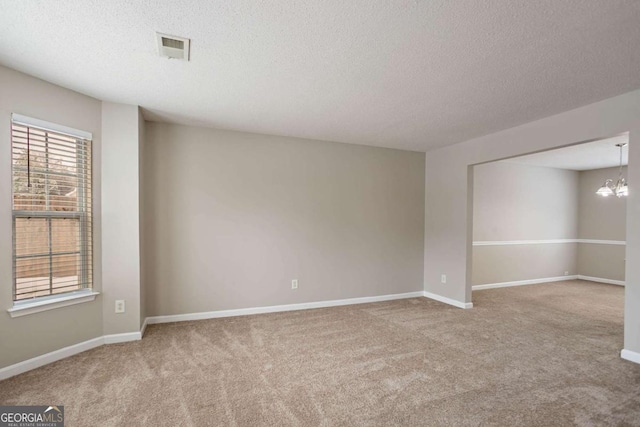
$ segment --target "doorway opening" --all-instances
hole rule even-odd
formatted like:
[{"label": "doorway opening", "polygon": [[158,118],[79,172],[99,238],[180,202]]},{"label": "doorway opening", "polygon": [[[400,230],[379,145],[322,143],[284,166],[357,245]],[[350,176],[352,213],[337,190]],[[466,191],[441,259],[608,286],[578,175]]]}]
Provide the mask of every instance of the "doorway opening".
[{"label": "doorway opening", "polygon": [[596,193],[606,182],[613,188],[620,175],[626,179],[627,172],[629,133],[617,136],[473,166],[473,219],[472,268],[471,276],[474,305],[481,303],[477,291],[489,289],[578,280],[609,285],[624,286],[625,279],[626,197],[613,194],[608,197]]}]

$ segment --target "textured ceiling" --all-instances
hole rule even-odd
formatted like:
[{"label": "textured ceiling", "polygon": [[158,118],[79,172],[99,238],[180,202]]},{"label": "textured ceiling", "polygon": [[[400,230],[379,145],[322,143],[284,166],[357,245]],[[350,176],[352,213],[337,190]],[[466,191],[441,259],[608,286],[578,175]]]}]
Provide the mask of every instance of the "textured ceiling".
[{"label": "textured ceiling", "polygon": [[[57,1],[3,1],[0,16],[0,64],[104,100],[141,105],[148,119],[210,126],[220,128],[416,150],[423,151],[500,130],[640,88],[640,0],[602,0],[433,0],[395,1],[384,0],[260,1],[250,0],[206,1],[61,0]],[[155,31],[192,38],[191,63],[161,58],[156,53]]]},{"label": "textured ceiling", "polygon": [[[518,157],[502,161],[504,162],[522,164],[532,166],[548,167],[573,170],[588,170],[619,166],[620,162],[620,152],[616,144],[621,143],[628,143],[629,139],[627,134],[619,136],[600,140],[542,152]],[[622,149],[623,159],[623,165],[628,165],[628,145]]]}]

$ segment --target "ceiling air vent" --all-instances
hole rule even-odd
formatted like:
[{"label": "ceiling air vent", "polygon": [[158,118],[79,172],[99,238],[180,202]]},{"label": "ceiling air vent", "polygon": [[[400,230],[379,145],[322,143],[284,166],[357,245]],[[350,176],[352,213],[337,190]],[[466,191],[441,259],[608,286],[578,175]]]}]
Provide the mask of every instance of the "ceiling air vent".
[{"label": "ceiling air vent", "polygon": [[189,60],[190,40],[186,38],[168,35],[160,33],[156,33],[158,45],[158,51],[160,56],[188,61]]}]

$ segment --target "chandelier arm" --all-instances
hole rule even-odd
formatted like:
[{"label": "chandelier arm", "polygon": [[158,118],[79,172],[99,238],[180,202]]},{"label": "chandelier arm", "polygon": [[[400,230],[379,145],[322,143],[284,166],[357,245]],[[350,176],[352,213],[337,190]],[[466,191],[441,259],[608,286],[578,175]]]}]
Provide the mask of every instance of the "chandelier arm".
[{"label": "chandelier arm", "polygon": [[614,180],[612,179],[607,179],[605,182],[605,186],[611,189],[611,190],[615,190]]},{"label": "chandelier arm", "polygon": [[622,180],[622,170],[623,152],[622,154],[623,145],[621,145],[619,146],[620,150],[620,158],[619,175],[619,181]]}]

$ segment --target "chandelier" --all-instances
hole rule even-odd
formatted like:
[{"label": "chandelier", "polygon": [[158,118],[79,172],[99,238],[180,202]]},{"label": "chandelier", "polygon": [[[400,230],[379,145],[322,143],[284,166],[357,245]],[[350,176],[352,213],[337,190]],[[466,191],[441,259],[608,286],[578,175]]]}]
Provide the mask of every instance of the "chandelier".
[{"label": "chandelier", "polygon": [[617,182],[614,184],[614,179],[607,179],[603,185],[595,193],[599,195],[605,197],[612,195],[615,195],[619,198],[628,196],[628,185],[626,181],[622,175],[622,151],[623,147],[627,145],[627,143],[620,143],[615,145],[619,147],[620,153],[620,159],[619,174]]}]

